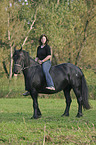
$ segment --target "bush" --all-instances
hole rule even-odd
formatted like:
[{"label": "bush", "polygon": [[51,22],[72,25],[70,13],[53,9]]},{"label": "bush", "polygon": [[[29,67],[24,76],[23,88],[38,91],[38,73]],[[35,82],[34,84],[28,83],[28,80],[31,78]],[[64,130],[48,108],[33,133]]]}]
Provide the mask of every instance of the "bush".
[{"label": "bush", "polygon": [[90,70],[85,70],[84,71],[83,70],[85,77],[87,81],[89,92],[89,98],[92,99],[96,100],[96,75],[94,71]]}]

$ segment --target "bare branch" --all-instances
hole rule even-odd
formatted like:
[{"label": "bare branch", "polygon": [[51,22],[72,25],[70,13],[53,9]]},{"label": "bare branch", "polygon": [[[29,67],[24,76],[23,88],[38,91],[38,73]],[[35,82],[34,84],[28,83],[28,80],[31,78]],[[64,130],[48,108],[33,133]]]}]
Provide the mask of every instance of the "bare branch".
[{"label": "bare branch", "polygon": [[26,37],[22,45],[22,48],[24,46],[26,41],[27,41],[28,37],[28,35],[33,28],[33,26],[36,20],[37,11],[37,9],[34,17],[34,20],[31,25]]},{"label": "bare branch", "polygon": [[59,0],[57,0],[57,5],[59,5]]}]

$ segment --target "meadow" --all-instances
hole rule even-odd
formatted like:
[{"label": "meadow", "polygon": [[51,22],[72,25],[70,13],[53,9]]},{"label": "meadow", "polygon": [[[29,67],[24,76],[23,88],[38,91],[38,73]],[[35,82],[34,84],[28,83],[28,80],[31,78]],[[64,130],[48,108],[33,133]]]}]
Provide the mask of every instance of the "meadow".
[{"label": "meadow", "polygon": [[0,144],[3,145],[11,144],[14,145],[45,145],[49,144],[50,145],[54,144],[61,145],[76,145],[95,145],[96,143],[96,129],[95,131],[96,123],[96,101],[94,100],[90,100],[90,103],[92,107],[90,110],[84,111],[83,109],[83,117],[79,118],[75,118],[77,111],[77,104],[76,99],[73,99],[70,111],[70,116],[68,117],[61,117],[64,111],[65,105],[65,100],[61,99],[57,99],[39,98],[39,105],[42,113],[42,117],[36,120],[37,119],[30,119],[33,113],[32,100],[28,98],[24,98],[18,99],[20,98],[13,99],[9,98],[11,99],[0,99],[0,130],[1,128],[0,135]]},{"label": "meadow", "polygon": [[95,145],[96,143],[96,89],[96,74],[90,71],[84,71],[84,72],[87,82],[89,90],[89,101],[92,108],[89,110],[83,110],[83,117],[79,118],[76,118],[78,104],[72,91],[71,93],[72,97],[72,102],[70,110],[70,116],[68,117],[62,117],[60,116],[64,113],[65,105],[65,101],[64,97],[63,92],[58,93],[53,95],[39,95],[39,106],[42,113],[42,117],[36,120],[34,119],[29,119],[32,117],[33,113],[33,104],[32,100],[30,96],[26,97],[22,95],[25,90],[24,83],[24,79],[21,73],[18,77],[14,77],[10,80],[6,79],[5,77],[1,77],[0,80],[0,145],[48,145],[55,145],[53,144],[62,145]]}]

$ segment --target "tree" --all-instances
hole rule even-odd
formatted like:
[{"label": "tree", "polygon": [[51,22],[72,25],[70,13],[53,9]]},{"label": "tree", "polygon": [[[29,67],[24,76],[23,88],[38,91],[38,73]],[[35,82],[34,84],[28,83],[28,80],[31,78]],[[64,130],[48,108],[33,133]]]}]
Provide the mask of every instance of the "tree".
[{"label": "tree", "polygon": [[[4,21],[1,21],[2,26],[4,30],[0,39],[2,40],[0,41],[5,41],[3,42],[8,44],[8,46],[4,48],[6,49],[4,50],[8,50],[9,56],[7,57],[10,57],[10,61],[9,78],[13,77],[12,76],[12,72],[13,60],[12,58],[13,54],[13,49],[15,45],[18,45],[20,48],[20,45],[24,44],[23,42],[26,37],[31,30],[33,25],[34,25],[34,13],[35,9],[31,9],[31,5],[29,5],[29,8],[26,4],[25,6],[20,4],[19,2],[14,2],[14,0],[10,0],[10,2],[9,2],[5,0],[6,1],[0,3],[4,6],[3,7],[1,10],[0,15],[4,11],[2,18],[6,16],[6,20],[5,18]],[[32,26],[29,26],[28,23],[28,19],[32,21],[30,25]],[[22,8],[23,8],[23,12],[21,13]],[[28,13],[28,12],[30,13],[26,15],[24,14]],[[7,27],[4,26],[7,25]],[[1,29],[0,29],[1,31],[3,30]],[[25,15],[25,18],[24,16]]]},{"label": "tree", "polygon": [[19,49],[23,44],[25,50],[29,52],[32,57],[36,57],[36,49],[38,44],[38,40],[41,34],[46,34],[50,40],[49,43],[53,50],[54,57],[56,58],[57,63],[68,62],[69,62],[82,67],[93,68],[94,70],[95,66],[96,52],[95,46],[96,42],[95,37],[96,29],[95,25],[96,21],[96,10],[95,1],[93,0],[84,0],[80,1],[74,0],[53,0],[55,1],[47,0],[42,1],[38,0],[34,1],[27,0],[26,2],[22,0],[20,3],[18,0],[12,1],[14,0],[10,0],[10,3],[6,0],[2,1],[0,1],[0,30],[1,34],[0,39],[0,45],[1,49],[0,54],[4,51],[4,55],[2,55],[2,61],[8,58],[8,62],[10,62],[10,54],[12,54],[12,53],[14,45],[17,45]]}]

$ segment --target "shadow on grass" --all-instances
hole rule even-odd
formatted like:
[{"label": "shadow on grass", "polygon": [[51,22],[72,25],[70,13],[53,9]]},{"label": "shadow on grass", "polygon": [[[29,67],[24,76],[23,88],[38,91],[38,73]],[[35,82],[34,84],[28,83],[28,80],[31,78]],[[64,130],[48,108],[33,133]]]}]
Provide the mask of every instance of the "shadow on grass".
[{"label": "shadow on grass", "polygon": [[27,113],[29,114],[25,113],[21,113],[17,112],[18,113],[0,113],[0,122],[11,122],[15,121],[18,122],[22,122],[22,120],[26,119],[26,121],[33,120],[31,119],[32,115],[33,114]]},{"label": "shadow on grass", "polygon": [[73,116],[72,112],[70,112],[70,116],[68,117],[65,116],[61,117],[61,114],[55,113],[53,115],[52,111],[51,114],[49,110],[49,115],[48,115],[44,113],[41,117],[42,118],[35,119],[31,119],[31,118],[33,115],[33,113],[25,113],[21,112],[9,113],[0,113],[0,122],[14,122],[12,121],[18,122],[18,123],[23,121],[26,120],[26,122],[30,122],[28,121],[32,122],[30,121],[35,122],[35,121],[38,122],[40,121],[45,122],[49,122],[54,121],[52,122],[58,121],[56,122],[61,121],[68,121],[68,120],[72,122],[72,120],[76,121],[74,120],[81,121],[79,120],[84,121],[84,119],[86,123],[86,121],[89,122],[92,120],[94,123],[95,119],[95,115],[94,117],[95,111],[96,110],[91,110],[87,111],[88,110],[84,111],[83,112],[84,115],[80,118],[75,117],[77,116]]}]

